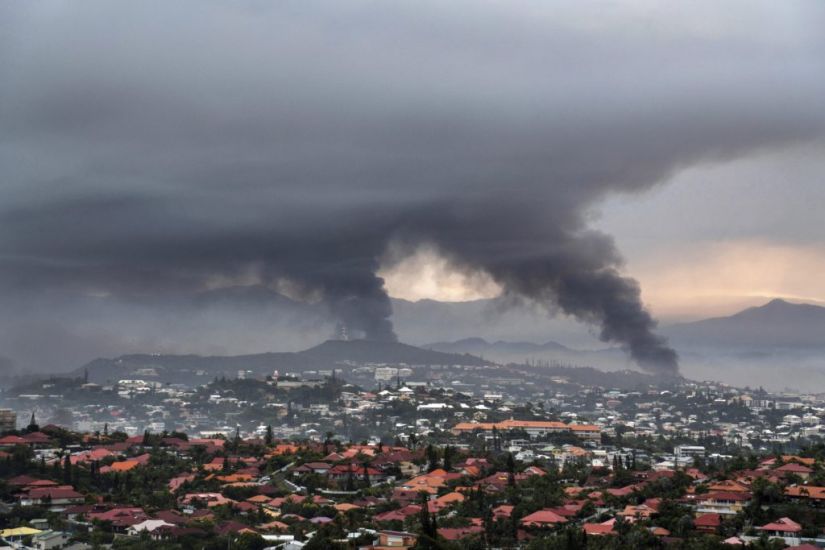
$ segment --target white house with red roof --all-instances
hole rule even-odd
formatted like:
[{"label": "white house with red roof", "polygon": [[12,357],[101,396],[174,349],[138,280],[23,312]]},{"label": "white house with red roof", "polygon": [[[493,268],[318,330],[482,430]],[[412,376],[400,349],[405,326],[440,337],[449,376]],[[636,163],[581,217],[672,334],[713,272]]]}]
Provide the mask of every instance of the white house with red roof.
[{"label": "white house with red roof", "polygon": [[764,533],[769,537],[774,538],[782,538],[786,543],[791,545],[800,543],[799,537],[803,527],[798,523],[787,517],[782,518],[757,528],[760,531]]}]

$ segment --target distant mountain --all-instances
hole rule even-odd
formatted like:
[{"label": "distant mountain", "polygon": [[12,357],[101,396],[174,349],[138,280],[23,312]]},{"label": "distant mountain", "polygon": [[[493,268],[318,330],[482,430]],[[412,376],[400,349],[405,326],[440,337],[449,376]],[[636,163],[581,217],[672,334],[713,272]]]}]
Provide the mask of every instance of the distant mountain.
[{"label": "distant mountain", "polygon": [[397,333],[403,341],[423,346],[433,342],[450,342],[477,337],[492,342],[502,341],[515,342],[543,342],[549,339],[560,341],[569,346],[585,348],[593,346],[597,341],[592,334],[590,328],[563,315],[553,316],[545,309],[535,304],[516,304],[504,298],[496,298],[461,302],[442,302],[431,300],[421,300],[414,302],[397,299],[392,299],[393,311],[392,319]]},{"label": "distant mountain", "polygon": [[231,356],[174,355],[154,354],[130,354],[111,359],[97,359],[74,371],[74,376],[81,376],[88,372],[90,381],[100,383],[132,378],[145,378],[171,383],[201,381],[205,382],[216,376],[235,377],[240,370],[261,374],[270,374],[276,370],[283,372],[298,372],[320,369],[331,369],[346,362],[388,364],[459,365],[479,366],[488,363],[479,357],[446,353],[393,342],[378,342],[361,340],[345,341],[330,340],[302,352],[267,353]]},{"label": "distant mountain", "polygon": [[437,342],[425,345],[422,347],[443,352],[478,356],[501,363],[546,363],[559,365],[596,367],[605,370],[625,369],[632,366],[624,352],[614,347],[595,350],[583,350],[573,349],[554,341],[550,341],[540,344],[522,341],[505,341],[501,340],[490,342],[478,336],[454,341]]},{"label": "distant mountain", "polygon": [[479,366],[487,363],[483,359],[469,355],[461,355],[421,348],[397,342],[382,342],[362,340],[343,341],[339,340],[328,340],[320,345],[297,354],[313,361],[331,363],[346,360],[361,363],[399,363],[429,365],[460,365]]},{"label": "distant mountain", "polygon": [[676,348],[748,348],[752,350],[759,350],[773,348],[825,348],[825,307],[807,304],[795,304],[776,298],[762,306],[749,308],[730,316],[714,318],[662,328],[661,332],[667,336]]}]

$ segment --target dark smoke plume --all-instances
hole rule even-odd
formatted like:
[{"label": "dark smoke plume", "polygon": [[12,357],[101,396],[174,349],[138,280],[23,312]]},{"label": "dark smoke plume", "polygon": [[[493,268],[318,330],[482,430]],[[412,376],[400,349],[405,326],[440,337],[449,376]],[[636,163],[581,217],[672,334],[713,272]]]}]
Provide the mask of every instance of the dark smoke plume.
[{"label": "dark smoke plume", "polygon": [[[391,307],[377,270],[389,247],[435,246],[459,268],[489,273],[510,294],[545,303],[599,328],[603,340],[622,344],[643,369],[673,374],[678,370],[675,353],[653,332],[655,324],[640,302],[639,285],[622,274],[621,259],[611,239],[588,228],[589,211],[610,194],[643,192],[689,166],[818,139],[824,134],[821,3],[800,4],[800,20],[791,33],[775,29],[777,3],[748,3],[733,15],[709,1],[659,13],[634,6],[598,13],[576,1],[548,11],[547,2],[275,2],[124,2],[91,0],[75,3],[4,2],[0,8],[0,301],[20,304],[0,311],[0,329],[25,313],[36,340],[38,321],[53,323],[57,312],[47,304],[67,304],[79,296],[123,305],[161,302],[237,286],[257,286],[322,306],[360,337],[392,341]],[[0,352],[10,356],[16,341],[0,330]],[[181,324],[199,310],[180,307]],[[68,306],[59,316],[71,327],[73,310]],[[710,19],[715,33],[709,40],[704,24]]]}]

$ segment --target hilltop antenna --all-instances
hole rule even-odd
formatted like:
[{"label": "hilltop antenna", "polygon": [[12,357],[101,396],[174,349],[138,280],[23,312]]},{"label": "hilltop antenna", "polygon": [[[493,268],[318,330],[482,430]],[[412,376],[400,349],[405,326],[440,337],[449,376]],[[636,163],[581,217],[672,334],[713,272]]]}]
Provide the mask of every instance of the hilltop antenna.
[{"label": "hilltop antenna", "polygon": [[336,339],[342,341],[349,341],[350,337],[346,323],[338,322],[336,330]]}]

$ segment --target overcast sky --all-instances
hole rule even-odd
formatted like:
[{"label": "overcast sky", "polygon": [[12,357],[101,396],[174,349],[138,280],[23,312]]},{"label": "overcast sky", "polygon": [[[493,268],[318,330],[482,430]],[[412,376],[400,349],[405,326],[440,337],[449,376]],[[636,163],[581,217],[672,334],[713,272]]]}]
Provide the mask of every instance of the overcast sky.
[{"label": "overcast sky", "polygon": [[[16,352],[19,320],[26,317],[26,335],[54,334],[56,310],[69,319],[78,298],[109,300],[128,318],[131,306],[239,286],[265,287],[323,307],[362,336],[394,339],[388,296],[464,299],[500,292],[540,304],[595,327],[604,341],[621,345],[642,365],[676,369],[676,358],[655,332],[653,313],[673,319],[715,313],[770,295],[825,301],[822,221],[825,112],[825,5],[821,1],[659,2],[437,1],[397,2],[351,1],[216,2],[10,1],[0,4],[0,297],[7,305],[0,314],[0,354],[18,358],[34,346]],[[152,339],[133,323],[136,340]]]}]

